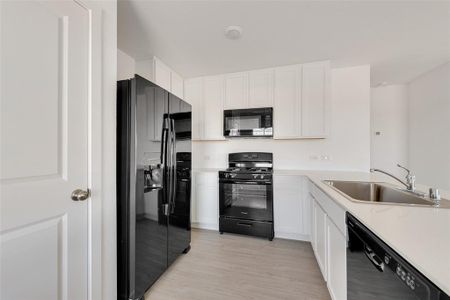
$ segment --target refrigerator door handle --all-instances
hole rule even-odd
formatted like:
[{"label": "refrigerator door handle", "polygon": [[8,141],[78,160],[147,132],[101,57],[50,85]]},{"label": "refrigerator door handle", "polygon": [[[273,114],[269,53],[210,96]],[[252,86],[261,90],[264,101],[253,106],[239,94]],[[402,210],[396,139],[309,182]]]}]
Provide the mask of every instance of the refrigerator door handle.
[{"label": "refrigerator door handle", "polygon": [[[169,202],[171,200],[165,200],[171,198],[167,196],[170,192],[171,191],[167,189],[170,187],[170,182],[169,182],[165,179],[167,175],[166,174],[168,170],[170,173],[170,169],[168,169],[167,160],[167,146],[169,135],[169,125],[168,118],[164,116],[163,121],[162,127],[161,148],[161,170],[163,178],[162,179],[163,197],[163,201],[165,201]],[[169,178],[170,180],[170,175]]]},{"label": "refrigerator door handle", "polygon": [[172,180],[172,185],[171,210],[170,208],[171,213],[174,213],[175,205],[176,194],[177,174],[177,170],[176,149],[176,137],[175,126],[175,122],[173,118],[170,119],[171,123],[172,141],[172,147],[171,151],[172,159],[172,166],[171,166],[173,171]]},{"label": "refrigerator door handle", "polygon": [[167,160],[168,166],[167,164],[168,181],[168,198],[167,196],[168,209],[169,213],[171,212],[171,208],[173,188],[173,157],[172,153],[173,145],[172,146],[173,140],[173,136],[172,124],[171,119],[167,119],[168,130],[167,147],[168,148],[167,153]]},{"label": "refrigerator door handle", "polygon": [[161,143],[161,157],[160,159],[163,171],[166,166],[167,162],[166,159],[167,142],[169,130],[168,125],[168,119],[164,117],[162,126]]}]

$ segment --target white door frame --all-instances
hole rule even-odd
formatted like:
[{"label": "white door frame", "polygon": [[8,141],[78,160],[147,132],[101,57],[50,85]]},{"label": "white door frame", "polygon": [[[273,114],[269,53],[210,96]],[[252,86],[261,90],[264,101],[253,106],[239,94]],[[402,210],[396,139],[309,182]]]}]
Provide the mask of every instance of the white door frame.
[{"label": "white door frame", "polygon": [[88,1],[73,0],[88,10],[89,16],[89,85],[88,108],[88,187],[91,192],[91,196],[88,202],[88,290],[87,300],[91,300],[102,299],[102,202],[103,198],[102,187],[102,79],[102,13],[100,8],[92,8]]}]

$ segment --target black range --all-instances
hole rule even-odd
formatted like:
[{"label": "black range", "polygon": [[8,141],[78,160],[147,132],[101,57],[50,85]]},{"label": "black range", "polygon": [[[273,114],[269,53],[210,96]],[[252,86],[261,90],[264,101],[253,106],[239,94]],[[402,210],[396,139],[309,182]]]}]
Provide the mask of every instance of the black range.
[{"label": "black range", "polygon": [[244,234],[262,237],[272,240],[274,236],[273,217],[273,188],[272,183],[273,157],[272,153],[258,152],[229,153],[229,169],[219,172],[219,208],[220,212],[219,223],[219,229],[220,233],[226,232]]}]

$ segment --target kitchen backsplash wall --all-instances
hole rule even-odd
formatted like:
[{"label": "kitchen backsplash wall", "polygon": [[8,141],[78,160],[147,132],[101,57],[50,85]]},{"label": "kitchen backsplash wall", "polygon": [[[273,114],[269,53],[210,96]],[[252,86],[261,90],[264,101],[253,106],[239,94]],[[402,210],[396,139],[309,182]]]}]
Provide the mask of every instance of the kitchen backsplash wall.
[{"label": "kitchen backsplash wall", "polygon": [[282,140],[264,139],[234,139],[226,141],[211,141],[193,142],[193,160],[194,168],[224,168],[227,164],[227,154],[233,152],[251,151],[274,152],[274,167],[278,169],[343,170],[368,171],[370,167],[370,66],[364,65],[355,67],[337,68],[332,70],[332,111],[330,131],[330,137],[325,139]]}]

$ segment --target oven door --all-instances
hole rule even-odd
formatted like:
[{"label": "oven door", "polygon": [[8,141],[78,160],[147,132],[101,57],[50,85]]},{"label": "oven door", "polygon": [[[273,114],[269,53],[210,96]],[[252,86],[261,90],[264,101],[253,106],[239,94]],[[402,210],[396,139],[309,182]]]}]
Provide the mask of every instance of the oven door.
[{"label": "oven door", "polygon": [[260,136],[265,137],[269,137],[273,136],[272,121],[272,108],[259,108],[255,109],[226,110],[224,110],[224,136],[229,137],[255,137]]},{"label": "oven door", "polygon": [[220,215],[226,217],[265,221],[273,221],[273,199],[272,182],[241,181],[228,180],[221,180],[219,185],[220,187],[220,193],[219,197],[220,201]]}]

